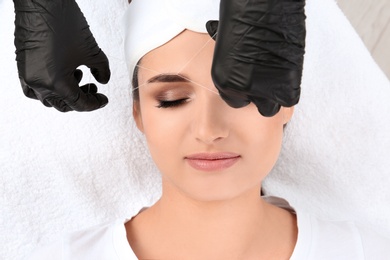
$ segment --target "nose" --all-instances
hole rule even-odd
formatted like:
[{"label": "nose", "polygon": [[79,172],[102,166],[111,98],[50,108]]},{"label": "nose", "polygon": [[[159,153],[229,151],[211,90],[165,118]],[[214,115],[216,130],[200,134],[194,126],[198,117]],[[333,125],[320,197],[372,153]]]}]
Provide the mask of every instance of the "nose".
[{"label": "nose", "polygon": [[192,122],[192,130],[197,141],[209,145],[219,141],[221,141],[229,136],[229,130],[228,115],[227,110],[225,106],[227,106],[221,98],[217,94],[211,93],[207,93],[207,98],[200,99],[197,106],[198,108],[194,114],[194,118]]}]

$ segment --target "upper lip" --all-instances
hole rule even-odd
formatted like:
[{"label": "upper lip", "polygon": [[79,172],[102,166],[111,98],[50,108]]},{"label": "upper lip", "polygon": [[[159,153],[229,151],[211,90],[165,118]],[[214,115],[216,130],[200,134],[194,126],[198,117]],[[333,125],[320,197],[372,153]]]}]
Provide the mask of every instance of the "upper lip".
[{"label": "upper lip", "polygon": [[235,158],[239,157],[240,155],[235,153],[229,152],[215,152],[213,153],[198,153],[186,156],[185,159],[200,160],[219,160]]}]

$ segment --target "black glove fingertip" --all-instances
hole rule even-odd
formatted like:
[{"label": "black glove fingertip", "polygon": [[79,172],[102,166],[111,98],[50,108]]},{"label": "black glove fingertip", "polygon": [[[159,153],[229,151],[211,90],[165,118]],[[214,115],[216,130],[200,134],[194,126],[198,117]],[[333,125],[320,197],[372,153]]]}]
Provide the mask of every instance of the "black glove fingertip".
[{"label": "black glove fingertip", "polygon": [[74,73],[74,77],[75,77],[78,83],[80,83],[81,80],[83,76],[83,72],[79,69],[76,69]]},{"label": "black glove fingertip", "polygon": [[48,98],[43,101],[44,105],[47,106],[45,103],[49,104],[49,107],[53,107],[57,110],[61,112],[66,112],[73,111],[73,109],[66,104],[63,100],[51,98]]},{"label": "black glove fingertip", "polygon": [[269,100],[260,98],[255,98],[257,99],[252,100],[253,102],[256,106],[257,107],[260,114],[265,117],[272,117],[278,113],[281,107],[281,105],[277,103],[273,102]]},{"label": "black glove fingertip", "polygon": [[27,84],[23,78],[19,78],[22,89],[25,96],[32,99],[38,99],[38,98],[35,93],[33,89]]},{"label": "black glove fingertip", "polygon": [[100,104],[100,107],[98,108],[102,108],[105,107],[108,103],[108,99],[105,95],[99,94],[94,95],[96,96]]},{"label": "black glove fingertip", "polygon": [[91,69],[91,73],[92,73],[94,77],[99,83],[104,84],[108,83],[108,82],[110,79],[111,73],[109,68],[108,67],[101,70],[97,69],[98,68],[93,68]]},{"label": "black glove fingertip", "polygon": [[86,94],[96,94],[98,90],[97,86],[95,84],[91,83],[84,85],[79,88]]},{"label": "black glove fingertip", "polygon": [[92,61],[86,64],[90,69],[90,70],[94,77],[98,82],[102,84],[106,84],[110,80],[111,72],[109,66],[109,61],[107,57],[104,52],[100,50],[98,55],[94,56],[93,60]]},{"label": "black glove fingertip", "polygon": [[216,20],[209,20],[206,24],[206,29],[208,33],[210,36],[211,37],[215,40],[216,39],[217,29],[218,31],[218,26],[219,22]]}]

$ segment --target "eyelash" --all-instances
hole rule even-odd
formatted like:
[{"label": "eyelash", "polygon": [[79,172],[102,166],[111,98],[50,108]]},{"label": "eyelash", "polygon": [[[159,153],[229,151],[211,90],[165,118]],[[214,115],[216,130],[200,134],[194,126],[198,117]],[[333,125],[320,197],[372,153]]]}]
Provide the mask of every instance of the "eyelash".
[{"label": "eyelash", "polygon": [[171,100],[159,100],[159,105],[156,107],[161,108],[170,108],[177,107],[182,105],[188,101],[188,98],[181,98],[183,99]]}]

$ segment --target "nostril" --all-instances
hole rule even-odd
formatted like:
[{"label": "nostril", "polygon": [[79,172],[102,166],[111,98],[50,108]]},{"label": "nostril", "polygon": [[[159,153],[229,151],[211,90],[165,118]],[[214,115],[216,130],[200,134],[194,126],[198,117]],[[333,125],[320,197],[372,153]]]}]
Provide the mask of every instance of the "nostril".
[{"label": "nostril", "polygon": [[208,122],[202,121],[195,125],[195,136],[197,140],[203,143],[207,144],[211,144],[220,141],[224,139],[229,135],[229,131],[226,126],[227,125],[222,122],[218,122],[218,119],[213,118],[215,119],[209,119]]},{"label": "nostril", "polygon": [[208,137],[204,136],[199,136],[197,137],[198,141],[199,141],[205,144],[210,145],[223,139],[223,137],[218,137],[206,136]]}]

